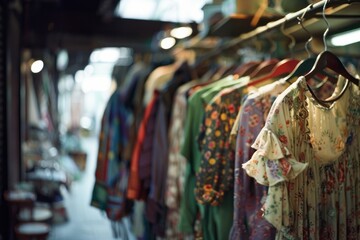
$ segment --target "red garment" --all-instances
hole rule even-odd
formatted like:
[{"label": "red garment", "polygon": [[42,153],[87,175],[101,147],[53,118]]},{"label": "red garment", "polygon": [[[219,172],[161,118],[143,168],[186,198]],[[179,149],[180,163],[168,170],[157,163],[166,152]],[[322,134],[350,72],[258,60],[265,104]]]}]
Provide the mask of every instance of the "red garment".
[{"label": "red garment", "polygon": [[145,110],[144,116],[140,124],[134,149],[132,155],[131,159],[131,163],[128,183],[127,196],[128,199],[144,199],[147,197],[143,195],[141,189],[141,183],[139,173],[139,161],[142,148],[146,134],[146,130],[147,124],[151,115],[151,113],[155,105],[156,101],[158,97],[158,92],[155,92],[152,99],[147,106]]}]

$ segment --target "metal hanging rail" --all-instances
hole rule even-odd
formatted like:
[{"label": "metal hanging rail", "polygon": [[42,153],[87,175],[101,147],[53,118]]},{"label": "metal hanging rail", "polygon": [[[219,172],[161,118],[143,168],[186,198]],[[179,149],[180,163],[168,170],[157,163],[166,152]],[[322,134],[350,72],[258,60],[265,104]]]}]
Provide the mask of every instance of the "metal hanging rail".
[{"label": "metal hanging rail", "polygon": [[[360,3],[360,0],[323,0],[314,4],[307,5],[309,6],[300,10],[296,12],[290,13],[286,15],[282,18],[276,21],[270,22],[263,26],[258,27],[248,33],[242,34],[238,37],[233,39],[214,50],[205,55],[202,60],[204,60],[215,57],[224,52],[232,49],[237,48],[243,43],[256,37],[264,34],[275,29],[280,29],[282,25],[287,24],[298,24],[298,19],[306,13],[306,18],[313,18],[317,13],[321,12],[323,8],[325,3],[326,3],[327,8],[338,6],[345,4]],[[355,17],[359,18],[360,14],[358,15],[349,15],[349,18],[355,18]],[[343,15],[338,17],[347,18]],[[335,14],[335,18],[337,18]]]}]

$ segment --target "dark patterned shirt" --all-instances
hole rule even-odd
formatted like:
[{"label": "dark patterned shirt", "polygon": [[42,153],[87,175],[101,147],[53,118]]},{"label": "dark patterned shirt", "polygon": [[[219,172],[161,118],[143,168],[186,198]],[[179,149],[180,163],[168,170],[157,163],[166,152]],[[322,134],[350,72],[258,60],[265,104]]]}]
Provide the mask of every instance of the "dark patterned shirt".
[{"label": "dark patterned shirt", "polygon": [[[205,110],[205,116],[201,131],[199,138],[202,153],[202,157],[199,170],[196,175],[196,187],[195,191],[196,199],[199,203],[204,204],[209,203],[214,206],[219,205],[225,192],[233,186],[233,174],[235,154],[234,150],[228,140],[229,138],[231,129],[240,108],[240,101],[247,91],[246,83],[222,90],[207,106]],[[207,101],[206,96],[204,96],[205,103]]]}]

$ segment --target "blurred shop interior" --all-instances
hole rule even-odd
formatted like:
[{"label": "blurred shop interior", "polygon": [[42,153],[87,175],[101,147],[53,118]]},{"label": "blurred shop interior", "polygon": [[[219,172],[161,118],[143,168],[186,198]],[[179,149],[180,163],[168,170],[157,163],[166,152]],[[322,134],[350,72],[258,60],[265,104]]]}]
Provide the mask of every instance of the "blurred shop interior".
[{"label": "blurred shop interior", "polygon": [[[230,163],[223,166],[211,161],[196,161],[207,154],[205,148],[224,143],[219,140],[208,140],[212,129],[217,137],[231,138],[227,128],[234,129],[233,123],[240,107],[236,105],[236,112],[226,128],[221,129],[222,124],[207,125],[205,118],[208,109],[199,104],[201,110],[190,113],[190,96],[195,95],[196,88],[230,76],[234,78],[249,76],[254,79],[277,79],[291,73],[301,61],[311,58],[301,76],[310,71],[322,52],[326,51],[337,57],[336,64],[327,58],[321,66],[340,69],[338,59],[354,77],[360,66],[360,0],[253,0],[20,0],[2,0],[0,6],[0,240],[27,239],[70,240],[145,239],[258,239],[253,234],[256,219],[243,217],[245,223],[241,228],[236,205],[237,177],[234,161],[237,148],[226,145],[222,152]],[[212,179],[228,179],[221,185],[200,177],[198,170],[214,165],[218,167],[208,171],[219,171],[218,175],[210,175]],[[262,239],[275,239],[278,229],[264,225],[264,229],[271,229]],[[229,118],[233,112],[228,106],[225,117],[219,114],[219,119]],[[256,198],[253,209],[261,205],[260,198]],[[247,228],[243,236],[234,232]],[[206,186],[214,187],[212,194],[207,191]],[[183,142],[188,143],[187,156]],[[201,133],[200,126],[209,128]],[[201,145],[201,136],[207,144]],[[237,98],[239,104],[244,100]]]}]

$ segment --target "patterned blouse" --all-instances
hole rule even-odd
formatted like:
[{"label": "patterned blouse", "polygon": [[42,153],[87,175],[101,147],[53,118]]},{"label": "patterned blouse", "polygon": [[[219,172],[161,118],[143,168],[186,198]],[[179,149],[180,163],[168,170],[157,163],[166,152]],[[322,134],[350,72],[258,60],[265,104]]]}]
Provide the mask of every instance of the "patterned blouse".
[{"label": "patterned blouse", "polygon": [[267,187],[259,184],[243,172],[240,166],[250,159],[255,150],[250,147],[264,125],[270,109],[277,96],[290,85],[278,81],[260,88],[248,96],[242,105],[241,111],[239,113],[239,126],[236,140],[235,163],[234,186],[234,220],[230,235],[230,239],[274,239],[275,233],[275,229],[262,216],[261,210],[262,200],[267,196]]},{"label": "patterned blouse", "polygon": [[301,77],[278,97],[272,107],[264,127],[252,146],[256,151],[250,160],[242,165],[247,174],[256,179],[257,182],[268,187],[268,194],[263,207],[263,217],[277,229],[276,239],[360,239],[360,213],[359,209],[360,203],[360,138],[360,96],[358,87],[351,83],[346,82],[345,87],[347,87],[341,98],[325,106],[314,100],[308,88],[305,78]]},{"label": "patterned blouse", "polygon": [[228,140],[230,135],[230,131],[234,122],[240,107],[240,100],[247,92],[247,81],[246,83],[222,90],[208,105],[205,110],[205,117],[199,139],[202,152],[202,157],[199,170],[196,175],[196,186],[195,193],[197,201],[202,204],[210,203],[211,205],[216,206],[220,204],[225,192],[233,187],[233,176],[235,153]]}]

